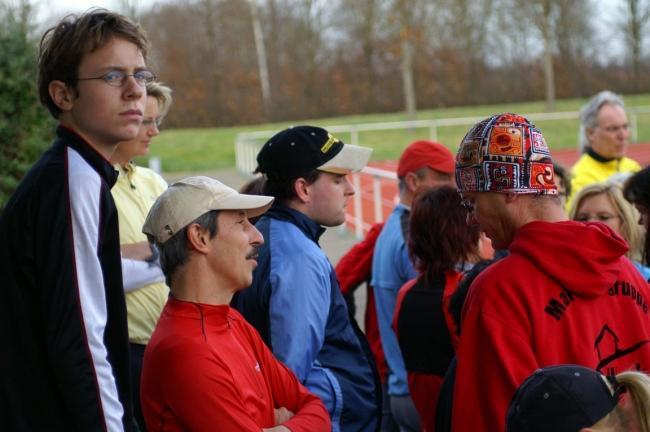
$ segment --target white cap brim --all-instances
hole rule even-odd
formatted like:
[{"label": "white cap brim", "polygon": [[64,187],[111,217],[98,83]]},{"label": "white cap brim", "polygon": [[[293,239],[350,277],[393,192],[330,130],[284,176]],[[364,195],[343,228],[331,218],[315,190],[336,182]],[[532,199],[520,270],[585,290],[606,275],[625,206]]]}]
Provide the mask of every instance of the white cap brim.
[{"label": "white cap brim", "polygon": [[333,158],[321,166],[317,168],[318,170],[332,173],[345,175],[354,172],[358,172],[366,166],[371,156],[373,149],[366,147],[344,144],[339,153]]}]

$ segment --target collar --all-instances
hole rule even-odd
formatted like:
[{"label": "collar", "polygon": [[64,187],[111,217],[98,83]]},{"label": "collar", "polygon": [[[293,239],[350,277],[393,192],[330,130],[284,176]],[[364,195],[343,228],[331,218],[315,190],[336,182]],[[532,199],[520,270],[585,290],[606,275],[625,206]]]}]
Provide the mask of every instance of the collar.
[{"label": "collar", "polygon": [[605,163],[613,161],[618,159],[620,158],[607,158],[601,155],[594,151],[591,147],[587,147],[586,151],[588,155],[597,161],[603,163]]},{"label": "collar", "polygon": [[411,209],[411,207],[407,205],[400,202],[394,207],[397,209],[402,212],[410,213]]},{"label": "collar", "polygon": [[321,226],[303,213],[280,203],[274,203],[270,209],[265,213],[264,217],[268,217],[279,220],[290,222],[296,226],[309,238],[317,244],[321,235],[327,230]]},{"label": "collar", "polygon": [[215,305],[186,301],[177,299],[170,294],[167,301],[166,307],[166,312],[175,316],[191,319],[201,319],[208,318],[213,319],[217,322],[221,321],[225,323],[229,319],[234,318],[231,313],[231,309],[229,305]]},{"label": "collar", "polygon": [[136,186],[133,181],[133,177],[135,176],[135,171],[136,165],[131,161],[125,166],[118,163],[112,165],[118,174],[118,182],[120,178],[124,179],[128,182],[131,189],[135,190]]},{"label": "collar", "polygon": [[109,162],[86,141],[82,138],[73,130],[59,124],[56,131],[58,139],[55,145],[68,146],[72,148],[79,153],[82,157],[100,176],[107,183],[110,189],[117,182],[118,173]]}]

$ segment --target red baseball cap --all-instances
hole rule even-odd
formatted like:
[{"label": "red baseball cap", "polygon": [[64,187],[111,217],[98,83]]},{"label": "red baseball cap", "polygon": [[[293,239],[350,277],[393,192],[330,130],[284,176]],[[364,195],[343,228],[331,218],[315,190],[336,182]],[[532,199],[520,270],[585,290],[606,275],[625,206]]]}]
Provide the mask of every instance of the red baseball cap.
[{"label": "red baseball cap", "polygon": [[400,157],[397,170],[397,174],[399,178],[405,177],[408,173],[427,167],[440,172],[448,174],[453,174],[455,170],[455,160],[453,154],[443,145],[436,142],[425,140],[419,140],[411,143],[404,151]]}]

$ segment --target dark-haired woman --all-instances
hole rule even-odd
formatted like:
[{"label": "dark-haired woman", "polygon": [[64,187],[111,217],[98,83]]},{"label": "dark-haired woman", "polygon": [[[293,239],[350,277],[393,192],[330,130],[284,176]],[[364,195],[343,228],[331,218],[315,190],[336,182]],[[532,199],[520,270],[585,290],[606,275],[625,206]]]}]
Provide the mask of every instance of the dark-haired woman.
[{"label": "dark-haired woman", "polygon": [[650,223],[649,219],[650,205],[650,166],[645,168],[631,176],[624,184],[623,194],[626,200],[632,203],[636,208],[640,214],[639,224],[644,226],[646,230],[644,245],[642,256],[643,264],[650,265]]},{"label": "dark-haired woman", "polygon": [[396,332],[408,374],[409,389],[422,421],[423,430],[429,432],[434,430],[437,399],[444,375],[454,354],[454,349],[450,335],[450,321],[445,311],[450,297],[456,288],[464,270],[479,259],[479,231],[477,226],[466,225],[467,210],[461,206],[461,199],[456,189],[449,187],[441,187],[428,190],[417,197],[411,210],[408,246],[411,257],[420,276],[404,285],[398,295],[393,325]]}]

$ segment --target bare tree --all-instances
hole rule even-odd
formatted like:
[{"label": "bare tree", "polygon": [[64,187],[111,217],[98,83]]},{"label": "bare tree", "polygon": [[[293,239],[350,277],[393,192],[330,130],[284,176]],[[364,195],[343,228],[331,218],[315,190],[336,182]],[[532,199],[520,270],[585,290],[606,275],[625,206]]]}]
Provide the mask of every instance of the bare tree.
[{"label": "bare tree", "polygon": [[121,13],[137,21],[138,17],[139,5],[139,0],[118,0],[118,8]]},{"label": "bare tree", "polygon": [[623,10],[621,22],[618,24],[625,35],[626,46],[632,67],[633,82],[635,90],[639,90],[641,79],[641,69],[643,45],[644,39],[650,16],[650,6],[647,1],[639,0],[625,0],[625,4],[621,6]]},{"label": "bare tree", "polygon": [[413,37],[414,23],[413,14],[415,7],[415,1],[411,0],[396,0],[395,5],[395,11],[398,19],[401,53],[401,71],[405,109],[406,114],[408,119],[415,119],[417,112],[417,106],[413,73]]},{"label": "bare tree", "polygon": [[253,29],[259,72],[260,84],[265,113],[268,119],[271,113],[272,102],[269,76],[266,52],[258,10],[257,0],[249,0]]}]

